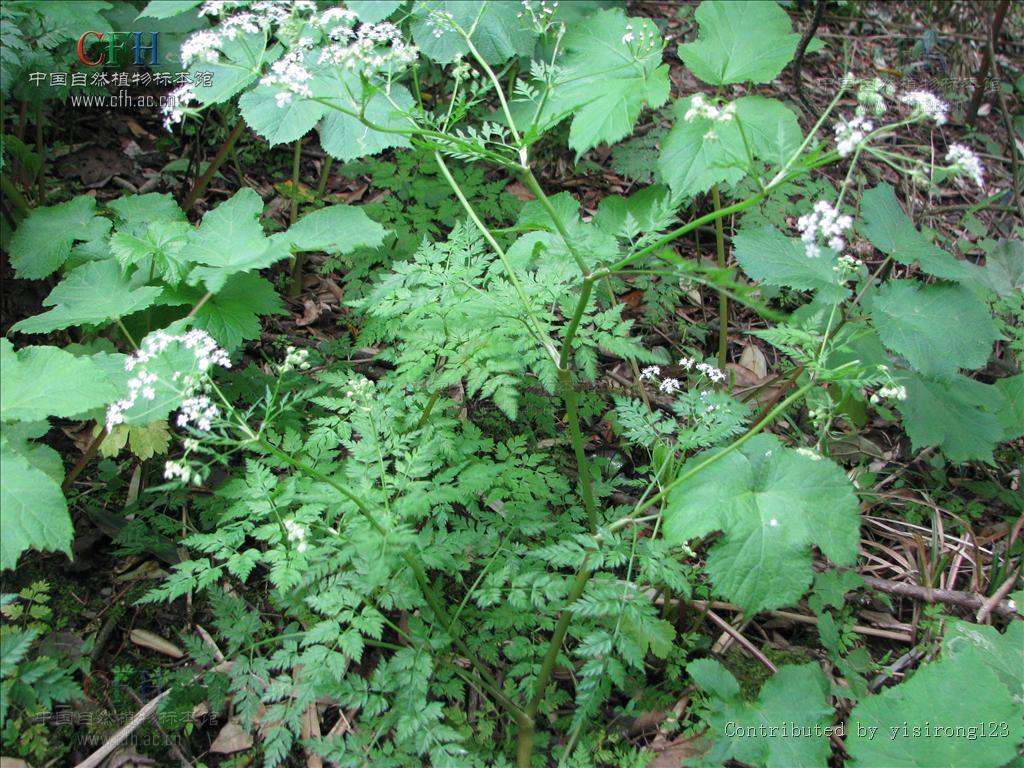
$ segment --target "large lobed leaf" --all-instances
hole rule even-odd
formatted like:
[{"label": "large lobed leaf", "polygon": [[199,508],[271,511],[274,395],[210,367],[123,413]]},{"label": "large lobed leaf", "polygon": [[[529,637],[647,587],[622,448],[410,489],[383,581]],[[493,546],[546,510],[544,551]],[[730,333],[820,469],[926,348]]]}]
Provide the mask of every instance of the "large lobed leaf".
[{"label": "large lobed leaf", "polygon": [[828,700],[829,684],[818,663],[784,666],[762,686],[757,701],[749,702],[742,699],[736,679],[717,661],[702,659],[689,663],[687,671],[697,686],[709,695],[709,723],[716,739],[706,758],[707,764],[722,765],[731,759],[749,765],[777,768],[820,768],[826,765],[831,751],[826,729],[832,723],[833,711]]},{"label": "large lobed leaf", "polygon": [[4,481],[0,484],[0,571],[14,568],[20,555],[27,549],[64,552],[70,557],[73,532],[72,523],[59,482],[30,461],[29,457],[17,450],[5,433],[0,435],[0,473]]},{"label": "large lobed leaf", "polygon": [[82,195],[64,203],[44,208],[35,208],[18,227],[10,241],[10,259],[17,276],[26,279],[40,279],[48,276],[64,265],[71,252],[71,245],[77,241],[90,241],[104,236],[111,227],[110,220],[95,216],[96,202],[92,196]]},{"label": "large lobed leaf", "polygon": [[[528,56],[532,51],[536,35],[529,20],[525,19],[522,6],[518,3],[484,0],[480,2],[466,2],[462,0],[421,0],[413,6],[412,34],[415,42],[425,56],[440,64],[449,64],[459,56],[469,55],[469,48],[460,32],[434,23],[431,14],[447,14],[462,30],[466,31],[482,58],[490,64],[500,64],[515,56]],[[371,4],[363,3],[364,9]]]},{"label": "large lobed leaf", "polygon": [[[839,564],[852,564],[856,557],[859,540],[858,504],[851,484],[838,465],[812,452],[783,447],[775,437],[761,434],[676,487],[671,494],[665,511],[665,540],[677,545],[719,530],[724,537],[710,548],[706,569],[717,593],[751,611],[793,604],[802,596],[812,580],[811,547],[816,544],[827,557]],[[684,473],[708,459],[714,452],[706,452],[690,459],[680,472]]]},{"label": "large lobed leaf", "polygon": [[779,101],[758,96],[743,97],[735,101],[735,119],[722,124],[699,116],[688,121],[684,118],[692,103],[692,96],[677,101],[672,108],[676,123],[664,140],[658,162],[658,167],[663,177],[676,194],[693,195],[707,191],[716,183],[734,184],[752,171],[750,156],[777,167],[783,165],[800,147],[802,133],[794,113]]},{"label": "large lobed leaf", "polygon": [[50,416],[72,418],[113,401],[120,393],[108,374],[91,359],[76,357],[70,353],[55,347],[26,347],[16,352],[8,339],[0,339],[0,368],[2,372],[2,386],[0,390],[0,421],[37,421]]},{"label": "large lobed leaf", "polygon": [[[537,131],[544,132],[571,114],[569,145],[579,155],[603,142],[612,143],[628,136],[645,104],[654,109],[665,103],[669,95],[668,68],[662,62],[663,43],[656,27],[648,19],[627,17],[620,8],[600,11],[583,21],[570,27],[564,38],[565,55],[559,60],[553,86],[549,90],[542,85],[535,99],[518,101],[514,105],[513,113],[519,127],[525,131],[533,124],[535,114]],[[623,42],[627,34],[634,35],[634,42]]]},{"label": "large lobed leaf", "polygon": [[[930,768],[934,766],[1004,766],[1012,762],[1024,737],[1024,691],[1022,687],[1024,624],[1013,621],[1003,635],[992,628],[954,622],[943,643],[943,658],[916,671],[909,680],[860,702],[850,714],[846,742],[851,768],[897,767],[904,768]],[[937,702],[955,702],[955,706],[944,706],[937,710]]]},{"label": "large lobed leaf", "polygon": [[104,261],[89,262],[70,272],[43,301],[44,306],[54,307],[47,312],[21,321],[13,326],[12,330],[24,333],[43,333],[79,325],[99,325],[123,317],[152,305],[162,293],[162,288],[151,286],[133,287],[132,283],[124,278],[116,261],[108,259]]},{"label": "large lobed leaf", "polygon": [[806,255],[804,244],[798,238],[788,238],[773,227],[765,227],[754,230],[742,230],[733,237],[734,255],[747,274],[752,278],[774,286],[787,287],[803,290],[814,290],[822,300],[838,302],[850,295],[848,289],[837,280],[835,268],[837,264],[836,254],[830,249],[823,249],[821,257],[811,259]]},{"label": "large lobed leaf", "polygon": [[695,18],[699,26],[699,35],[697,41],[679,46],[680,57],[693,74],[710,85],[722,85],[745,82],[764,83],[773,80],[793,58],[800,36],[792,32],[791,22],[787,14],[772,0],[749,1],[745,0],[706,0],[696,9]]},{"label": "large lobed leaf", "polygon": [[986,363],[998,334],[987,307],[967,287],[948,284],[927,285],[911,280],[891,280],[871,295],[866,303],[879,336],[889,349],[905,358],[922,375],[943,378],[953,377],[960,369],[978,369]]}]

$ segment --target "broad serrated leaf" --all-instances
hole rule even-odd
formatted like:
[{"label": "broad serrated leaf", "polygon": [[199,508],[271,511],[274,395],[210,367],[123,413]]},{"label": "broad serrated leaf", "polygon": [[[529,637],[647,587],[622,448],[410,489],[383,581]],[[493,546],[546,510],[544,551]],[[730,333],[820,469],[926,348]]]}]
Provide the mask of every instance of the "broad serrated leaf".
[{"label": "broad serrated leaf", "polygon": [[222,289],[205,303],[193,319],[193,326],[207,331],[229,352],[239,348],[245,340],[260,338],[260,316],[284,313],[284,308],[279,295],[271,283],[255,274],[237,274],[229,278]]},{"label": "broad serrated leaf", "polygon": [[145,18],[166,19],[181,14],[194,8],[200,5],[203,0],[151,0],[139,15],[139,18]]},{"label": "broad serrated leaf", "polygon": [[829,684],[818,663],[784,666],[762,686],[756,703],[744,701],[739,695],[740,689],[732,675],[716,661],[703,659],[688,664],[687,669],[696,684],[709,695],[709,721],[716,740],[705,758],[708,764],[723,765],[730,761],[737,761],[747,765],[774,768],[825,768],[831,749],[825,729],[833,721],[833,710],[828,700]]},{"label": "broad serrated leaf", "polygon": [[696,77],[712,86],[746,82],[762,83],[769,82],[779,75],[794,55],[800,36],[792,32],[792,24],[787,14],[772,0],[749,2],[742,0],[706,0],[696,9],[695,18],[699,26],[698,40],[679,46],[679,56]]},{"label": "broad serrated leaf", "polygon": [[[811,545],[817,545],[826,556],[838,564],[853,564],[859,541],[858,503],[850,483],[838,465],[814,452],[783,447],[774,436],[759,435],[673,489],[664,514],[666,541],[677,545],[719,530],[724,537],[710,548],[706,569],[717,593],[751,611],[793,604],[804,594],[812,579]],[[706,452],[690,459],[681,471],[682,475],[706,460],[715,452]]]},{"label": "broad serrated leaf", "polygon": [[57,347],[26,347],[16,352],[8,339],[0,339],[0,367],[2,371],[2,386],[0,390],[0,421],[38,421],[51,416],[74,418],[92,409],[111,403],[120,393],[105,371],[89,358],[79,358]]},{"label": "broad serrated leaf", "polygon": [[290,251],[321,251],[334,254],[347,254],[359,248],[375,248],[381,245],[387,232],[381,225],[369,218],[361,207],[338,204],[314,211],[303,216],[285,232],[277,236],[286,241]]},{"label": "broad serrated leaf", "polygon": [[962,654],[977,653],[985,665],[993,670],[1007,688],[1024,714],[1024,621],[1011,621],[1002,634],[993,626],[952,619],[947,619],[946,632],[943,638],[943,656],[956,657]]},{"label": "broad serrated leaf", "polygon": [[871,295],[866,303],[879,336],[890,350],[903,357],[918,371],[926,376],[951,377],[960,369],[976,369],[985,365],[998,334],[986,306],[966,287],[947,284],[928,285],[912,280],[891,280]]},{"label": "broad serrated leaf", "polygon": [[124,268],[139,264],[147,258],[152,259],[152,274],[170,285],[177,285],[185,279],[190,266],[185,248],[189,234],[194,230],[187,221],[174,221],[158,220],[150,224],[143,234],[135,235],[119,231],[110,238],[110,252]]},{"label": "broad serrated leaf", "polygon": [[995,382],[994,386],[1004,396],[1004,402],[997,415],[1004,433],[1001,439],[1005,441],[1012,440],[1024,435],[1024,373],[1002,379]]},{"label": "broad serrated leaf", "polygon": [[[352,94],[361,97],[362,85],[351,73],[339,73],[336,80],[340,85],[316,94],[344,108],[348,113],[328,107],[319,128],[321,144],[326,152],[336,159],[346,162],[366,156],[373,155],[390,148],[406,148],[412,146],[407,136],[391,131],[410,126],[404,113],[412,108],[415,102],[410,92],[402,86],[395,85],[391,87],[389,96],[377,91],[370,95],[365,106],[354,100]],[[358,119],[357,114],[362,114],[367,121],[388,131],[373,130]]]},{"label": "broad serrated leaf", "polygon": [[[264,65],[276,59],[282,51],[280,44],[267,51],[267,35],[263,32],[239,32],[232,38],[222,37],[219,47],[221,53],[217,62],[199,62],[188,70],[193,82],[198,83],[195,87],[196,100],[203,106],[224,102],[250,85],[262,74]],[[213,75],[208,79],[198,77],[198,72],[209,72]]]},{"label": "broad serrated leaf", "polygon": [[897,380],[906,388],[906,399],[896,403],[914,451],[935,445],[952,461],[957,463],[972,460],[992,461],[992,451],[999,442],[1005,438],[1000,416],[1005,400],[999,389],[958,374],[940,380],[919,375],[909,370],[897,374]]},{"label": "broad serrated leaf", "polygon": [[32,466],[46,474],[59,484],[64,480],[64,468],[63,459],[57,451],[47,445],[32,441],[45,435],[50,429],[49,421],[21,422],[5,423],[2,428],[3,433],[13,450],[26,458]]},{"label": "broad serrated leaf", "polygon": [[[614,143],[630,133],[644,106],[657,109],[667,101],[669,94],[668,68],[662,62],[663,41],[657,27],[648,19],[627,17],[621,9],[601,10],[582,22],[569,26],[563,42],[565,54],[559,61],[554,83],[549,89],[543,81],[538,83],[536,99],[516,101],[513,105],[513,115],[521,129],[528,130],[536,114],[536,128],[542,133],[571,115],[569,146],[579,155],[603,142]],[[626,40],[627,35],[633,35],[632,43]]]},{"label": "broad serrated leaf", "polygon": [[141,236],[152,224],[158,222],[186,222],[186,217],[171,194],[149,193],[141,195],[127,195],[111,201],[108,205],[117,215],[117,231]]},{"label": "broad serrated leaf", "polygon": [[[238,102],[242,115],[249,126],[272,146],[297,140],[311,131],[328,109],[326,105],[313,100],[294,96],[282,85],[261,85],[242,94]],[[307,68],[315,62],[317,54],[313,52],[307,52],[303,66]],[[288,93],[289,97],[284,103],[278,103],[278,94]]]},{"label": "broad serrated leaf", "polygon": [[759,229],[739,231],[733,238],[735,258],[750,277],[770,285],[815,291],[822,300],[833,302],[841,301],[849,295],[849,290],[838,281],[835,269],[837,262],[835,253],[830,249],[822,249],[821,257],[813,258],[807,257],[803,242],[797,238],[788,238],[773,227],[764,227]]},{"label": "broad serrated leaf", "polygon": [[111,220],[95,216],[96,202],[94,197],[82,195],[64,203],[44,208],[34,209],[18,227],[10,242],[10,261],[18,277],[29,279],[41,279],[51,274],[64,264],[71,252],[71,245],[77,241],[89,241],[101,238],[110,230]]},{"label": "broad serrated leaf", "polygon": [[957,260],[951,255],[926,239],[900,207],[893,188],[887,184],[882,184],[862,194],[860,230],[878,249],[900,263],[907,265],[917,262],[922,271],[940,278],[963,281],[972,275],[970,265]]},{"label": "broad serrated leaf", "polygon": [[385,19],[401,6],[404,0],[346,0],[346,7],[355,12],[363,23],[376,23]]},{"label": "broad serrated leaf", "polygon": [[133,287],[122,275],[117,262],[109,260],[87,263],[70,272],[43,301],[43,305],[53,307],[49,312],[22,320],[11,329],[23,333],[43,333],[78,325],[101,325],[153,305],[163,290],[154,286]]},{"label": "broad serrated leaf", "polygon": [[751,156],[774,166],[783,166],[800,146],[802,134],[794,114],[779,101],[758,96],[743,97],[735,101],[736,115],[734,120],[724,123],[697,116],[688,121],[685,116],[692,106],[693,96],[676,101],[672,109],[676,123],[663,142],[658,164],[662,176],[677,194],[690,195],[708,191],[714,183],[735,183],[745,176],[751,167]]},{"label": "broad serrated leaf", "polygon": [[1019,240],[1002,240],[995,244],[987,253],[983,273],[985,285],[1000,297],[1020,295],[1024,292],[1024,243]]},{"label": "broad serrated leaf", "polygon": [[32,464],[26,457],[15,450],[4,435],[0,434],[0,474],[3,478],[0,488],[0,570],[14,569],[21,554],[28,549],[63,552],[71,557],[72,523],[60,485],[49,475]]},{"label": "broad serrated leaf", "polygon": [[[851,712],[846,732],[846,748],[852,758],[848,764],[853,768],[875,768],[879,766],[910,768],[931,768],[935,766],[1004,766],[1014,759],[1024,735],[1021,706],[976,648],[966,648],[917,670],[909,680],[862,701]],[[937,713],[936,702],[955,702],[956,706],[942,706],[941,717]]]},{"label": "broad serrated leaf", "polygon": [[265,236],[258,218],[263,209],[263,202],[259,195],[250,188],[243,188],[232,197],[205,215],[199,228],[189,235],[188,256],[194,262],[203,265],[194,269],[188,278],[191,284],[203,282],[207,290],[215,293],[222,289],[227,279],[234,274],[264,268],[288,256],[288,250]]},{"label": "broad serrated leaf", "polygon": [[499,2],[488,0],[480,2],[465,2],[461,0],[422,0],[414,5],[411,29],[414,41],[426,57],[440,64],[450,64],[456,57],[469,55],[469,48],[461,33],[436,22],[430,17],[435,14],[447,15],[451,20],[467,33],[482,58],[490,65],[500,64],[515,56],[526,56],[531,53],[536,35],[529,21],[523,17],[522,6],[517,3]]}]

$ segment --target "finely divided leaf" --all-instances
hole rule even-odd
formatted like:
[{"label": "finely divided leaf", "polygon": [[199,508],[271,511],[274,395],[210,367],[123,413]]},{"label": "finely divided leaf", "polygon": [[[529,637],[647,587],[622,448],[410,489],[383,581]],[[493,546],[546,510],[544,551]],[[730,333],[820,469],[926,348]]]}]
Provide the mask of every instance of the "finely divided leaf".
[{"label": "finely divided leaf", "polygon": [[[760,435],[676,487],[671,493],[665,513],[665,540],[678,545],[718,530],[725,535],[711,548],[706,569],[718,594],[752,611],[796,603],[812,580],[811,545],[817,545],[825,555],[838,564],[851,564],[855,560],[859,538],[858,504],[849,480],[837,464],[810,451],[784,448],[774,436]],[[708,459],[715,452],[706,452],[691,459],[680,472],[684,473]]]},{"label": "finely divided leaf", "polygon": [[869,297],[867,305],[880,338],[890,350],[902,356],[917,370],[926,376],[953,377],[960,368],[975,369],[985,366],[998,333],[987,308],[967,287],[945,284],[927,285],[911,280],[891,280]]}]

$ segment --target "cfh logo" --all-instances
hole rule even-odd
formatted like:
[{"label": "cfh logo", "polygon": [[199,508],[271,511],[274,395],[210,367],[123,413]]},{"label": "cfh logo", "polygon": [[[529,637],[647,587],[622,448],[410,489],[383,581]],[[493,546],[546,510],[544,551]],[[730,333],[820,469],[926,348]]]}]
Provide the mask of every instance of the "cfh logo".
[{"label": "cfh logo", "polygon": [[[143,53],[148,52],[149,64],[156,66],[159,62],[158,53],[158,32],[109,32],[87,31],[78,38],[77,54],[80,61],[87,66],[115,66],[119,64],[117,57],[119,51],[134,52],[133,64],[137,66],[145,65]],[[93,50],[97,44],[102,44],[104,52],[95,54]]]}]

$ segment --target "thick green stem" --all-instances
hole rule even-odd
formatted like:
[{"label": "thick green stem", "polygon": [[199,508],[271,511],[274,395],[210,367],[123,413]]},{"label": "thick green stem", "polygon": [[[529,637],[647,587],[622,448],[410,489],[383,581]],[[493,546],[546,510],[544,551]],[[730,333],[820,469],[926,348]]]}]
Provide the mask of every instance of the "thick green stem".
[{"label": "thick green stem", "polygon": [[25,198],[17,187],[6,174],[0,174],[0,190],[7,202],[9,202],[14,210],[22,218],[28,215],[30,208]]},{"label": "thick green stem", "polygon": [[192,189],[181,203],[181,208],[186,212],[192,208],[196,201],[204,192],[212,179],[229,155],[232,148],[244,129],[246,123],[240,118],[221,146],[205,171],[196,182]]},{"label": "thick green stem", "polygon": [[[298,217],[299,197],[298,197],[302,141],[300,137],[295,143],[293,154],[291,179],[292,181],[290,214],[289,225],[294,226]],[[301,293],[304,255],[301,251],[293,254],[289,296],[295,298]]]},{"label": "thick green stem", "polygon": [[520,166],[518,170],[526,185],[545,209],[563,240],[566,246],[585,278],[590,274],[588,267],[575,246],[572,238],[566,228],[561,218],[540,186],[531,169],[526,166]]},{"label": "thick green stem", "polygon": [[568,422],[570,430],[570,436],[577,465],[577,472],[589,526],[591,533],[596,533],[598,525],[592,478],[589,469],[589,463],[584,448],[584,442],[579,422],[577,396],[574,387],[571,374],[568,369],[559,369],[559,379]]},{"label": "thick green stem", "polygon": [[39,207],[45,205],[45,171],[46,149],[44,138],[43,116],[41,102],[37,102],[35,110],[35,134],[36,150],[39,160],[39,165],[36,177],[36,203]]},{"label": "thick green stem", "polygon": [[[719,328],[718,368],[725,371],[727,360],[728,336],[728,296],[723,290],[718,290]],[[726,264],[723,218],[719,215],[715,220],[717,260],[717,266],[724,271]],[[715,213],[721,212],[721,202],[719,188],[716,183],[712,190]]]}]

